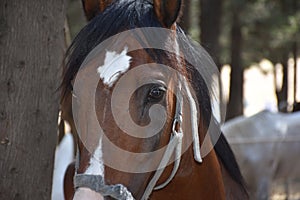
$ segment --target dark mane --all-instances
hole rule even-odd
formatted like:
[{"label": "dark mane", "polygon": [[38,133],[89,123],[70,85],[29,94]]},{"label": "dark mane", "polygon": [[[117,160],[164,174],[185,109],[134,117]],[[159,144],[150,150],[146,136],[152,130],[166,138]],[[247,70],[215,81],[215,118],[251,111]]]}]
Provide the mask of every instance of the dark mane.
[{"label": "dark mane", "polygon": [[69,48],[66,54],[66,68],[64,74],[62,85],[63,94],[69,90],[72,90],[71,86],[71,82],[87,55],[99,44],[113,35],[120,33],[127,30],[136,28],[141,27],[162,27],[154,14],[152,1],[148,0],[116,0],[112,6],[107,7],[103,13],[100,13],[87,24],[80,32],[76,37]]},{"label": "dark mane", "polygon": [[[153,8],[153,4],[151,0],[116,0],[113,5],[108,7],[105,11],[94,18],[84,27],[76,37],[67,52],[66,57],[66,67],[64,71],[64,75],[61,87],[64,93],[72,91],[71,82],[74,78],[84,60],[91,51],[99,44],[113,35],[117,34],[126,30],[144,27],[162,27],[154,14]],[[193,65],[187,66],[188,74],[191,75],[190,79],[193,87],[196,91],[201,113],[204,118],[204,125],[208,126],[212,115],[209,91],[201,75]],[[230,175],[244,190],[244,182],[234,155],[224,136],[222,134],[215,146],[215,149],[219,158]],[[153,51],[149,51],[149,54],[154,53],[151,57],[155,57],[155,61],[161,64],[160,58],[164,57],[165,53],[160,50]],[[193,51],[193,48],[190,48],[189,40],[184,41],[185,47],[180,46],[180,48],[191,49],[188,51]],[[183,34],[183,31],[178,27],[176,32]],[[190,52],[196,54],[196,52]]]}]

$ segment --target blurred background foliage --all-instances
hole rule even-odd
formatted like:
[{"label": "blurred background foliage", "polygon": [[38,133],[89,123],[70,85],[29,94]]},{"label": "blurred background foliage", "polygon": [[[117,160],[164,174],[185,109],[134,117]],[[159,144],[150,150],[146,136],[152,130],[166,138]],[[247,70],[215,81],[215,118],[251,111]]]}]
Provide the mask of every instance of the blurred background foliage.
[{"label": "blurred background foliage", "polygon": [[[280,64],[282,68],[282,74],[280,87],[275,81],[276,94],[278,110],[284,112],[292,111],[293,105],[297,103],[296,94],[291,106],[288,103],[289,76],[288,69],[288,63],[289,59],[294,59],[294,93],[296,93],[297,78],[297,59],[299,55],[300,39],[300,0],[229,0],[225,1],[221,0],[184,0],[185,4],[183,8],[183,14],[179,23],[182,28],[191,35],[193,39],[200,42],[205,49],[209,52],[219,68],[221,70],[224,65],[228,65],[231,69],[229,94],[227,110],[227,120],[243,114],[244,106],[244,70],[254,64],[258,65],[264,58],[268,60],[274,65],[274,76],[278,76],[275,69],[276,64]],[[68,0],[68,6],[67,19],[70,29],[71,38],[74,38],[81,28],[86,24],[80,0]]]}]

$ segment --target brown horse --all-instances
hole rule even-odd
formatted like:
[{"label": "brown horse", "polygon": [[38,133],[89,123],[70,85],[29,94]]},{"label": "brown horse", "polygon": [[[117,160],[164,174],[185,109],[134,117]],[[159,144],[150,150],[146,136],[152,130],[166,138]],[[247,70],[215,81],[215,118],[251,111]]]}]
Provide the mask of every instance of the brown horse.
[{"label": "brown horse", "polygon": [[[68,62],[63,81],[64,94],[70,99],[73,93],[73,117],[69,119],[78,132],[77,142],[78,148],[76,164],[70,165],[65,176],[65,199],[98,199],[103,197],[121,199],[248,199],[241,174],[232,152],[223,135],[218,135],[219,129],[211,101],[210,86],[206,84],[208,77],[204,70],[199,72],[196,66],[200,57],[201,66],[209,70],[212,64],[209,58],[198,52],[176,23],[182,4],[181,0],[139,0],[91,1],[85,0],[84,5],[86,15],[91,21],[79,34],[72,43],[67,55]],[[216,133],[209,131],[212,124]],[[205,154],[205,149],[209,149]]]}]

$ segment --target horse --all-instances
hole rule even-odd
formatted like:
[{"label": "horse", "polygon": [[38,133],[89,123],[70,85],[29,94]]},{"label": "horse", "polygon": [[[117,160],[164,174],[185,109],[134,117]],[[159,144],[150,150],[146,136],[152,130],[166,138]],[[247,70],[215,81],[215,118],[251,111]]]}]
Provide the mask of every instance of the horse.
[{"label": "horse", "polygon": [[83,7],[89,22],[78,34],[67,52],[67,63],[62,85],[63,93],[67,99],[72,100],[72,115],[69,119],[76,129],[77,156],[76,163],[69,166],[65,176],[65,199],[72,199],[195,199],[247,199],[248,195],[237,163],[230,147],[220,129],[211,99],[210,88],[213,84],[212,77],[202,74],[197,70],[195,60],[204,68],[203,73],[213,67],[212,61],[203,51],[199,52],[177,24],[182,5],[182,0],[83,0]]},{"label": "horse", "polygon": [[300,125],[299,126],[300,113],[298,112],[290,114],[278,113],[273,113],[269,111],[263,111],[251,117],[237,117],[225,123],[222,129],[233,149],[249,190],[250,198],[262,200],[269,198],[271,185],[272,182],[286,182],[298,180],[300,179],[300,163],[298,158],[300,149],[300,137],[299,133]]}]

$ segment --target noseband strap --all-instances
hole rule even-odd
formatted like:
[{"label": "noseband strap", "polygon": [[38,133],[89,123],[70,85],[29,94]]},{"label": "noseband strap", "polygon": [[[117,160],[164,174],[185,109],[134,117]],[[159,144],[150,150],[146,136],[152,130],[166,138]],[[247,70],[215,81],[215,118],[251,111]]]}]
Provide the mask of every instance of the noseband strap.
[{"label": "noseband strap", "polygon": [[100,194],[105,197],[105,196],[109,196],[115,199],[122,200],[134,200],[134,198],[131,193],[126,187],[121,184],[111,185],[107,185],[105,184],[103,176],[99,175],[76,174],[74,177],[74,186],[75,188],[79,188],[83,187],[88,188]]}]

